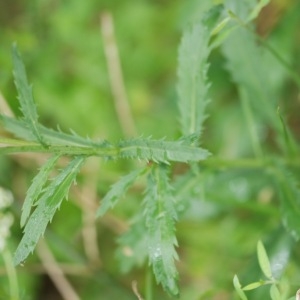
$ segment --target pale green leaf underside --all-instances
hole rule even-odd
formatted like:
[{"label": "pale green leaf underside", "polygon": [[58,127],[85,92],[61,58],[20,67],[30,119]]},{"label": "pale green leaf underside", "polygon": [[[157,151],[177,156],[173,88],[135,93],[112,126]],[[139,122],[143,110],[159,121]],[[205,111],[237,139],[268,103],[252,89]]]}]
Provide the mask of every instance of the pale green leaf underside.
[{"label": "pale green leaf underside", "polygon": [[177,282],[178,275],[175,264],[175,259],[179,259],[178,258],[175,248],[177,244],[175,233],[175,222],[177,218],[177,212],[176,214],[174,199],[171,193],[171,187],[169,186],[167,172],[166,168],[162,166],[155,166],[149,175],[146,196],[144,200],[145,208],[144,212],[145,216],[147,231],[149,258],[150,264],[152,265],[155,276],[157,282],[162,284],[163,288],[170,294],[176,297],[179,293]]},{"label": "pale green leaf underside", "polygon": [[145,169],[139,169],[133,171],[127,175],[121,178],[119,181],[112,185],[110,190],[105,196],[102,200],[99,208],[96,213],[97,217],[100,217],[104,215],[109,209],[114,207],[117,203],[120,198],[125,194],[127,190],[141,174],[145,172]]},{"label": "pale green leaf underside", "polygon": [[16,44],[14,44],[12,48],[12,52],[14,68],[14,76],[16,87],[17,87],[19,100],[26,124],[30,130],[31,130],[37,141],[44,144],[44,140],[40,133],[38,126],[38,116],[32,93],[32,87],[28,83],[25,68],[18,52]]},{"label": "pale green leaf underside", "polygon": [[56,211],[60,206],[62,201],[67,195],[69,189],[85,159],[84,157],[75,157],[69,164],[49,185],[45,190],[44,193],[38,201],[38,205],[32,214],[27,223],[24,231],[24,235],[14,255],[14,264],[17,265],[23,262],[34,249],[39,239],[44,233],[48,224],[52,219]]}]

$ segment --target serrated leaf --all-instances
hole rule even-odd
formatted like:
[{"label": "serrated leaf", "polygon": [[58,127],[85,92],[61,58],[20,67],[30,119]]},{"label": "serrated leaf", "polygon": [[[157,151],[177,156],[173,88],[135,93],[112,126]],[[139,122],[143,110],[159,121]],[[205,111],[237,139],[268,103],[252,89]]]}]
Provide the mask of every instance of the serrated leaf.
[{"label": "serrated leaf", "polygon": [[34,249],[39,239],[44,233],[48,224],[52,219],[56,211],[60,206],[62,201],[67,195],[70,187],[80,169],[81,166],[85,160],[85,157],[75,157],[69,164],[50,184],[45,190],[38,202],[38,206],[32,214],[27,223],[24,231],[24,235],[14,255],[14,264],[17,265],[24,261],[27,257]]},{"label": "serrated leaf", "polygon": [[58,155],[54,155],[56,156],[51,157],[42,167],[39,172],[35,177],[30,187],[27,192],[26,197],[24,201],[22,209],[21,222],[21,226],[22,228],[25,224],[30,214],[32,206],[34,205],[42,192],[43,189],[48,179],[49,175],[56,163],[60,156]]},{"label": "serrated leaf", "polygon": [[145,172],[147,170],[145,168],[141,169],[135,170],[120,179],[119,181],[112,185],[110,190],[105,196],[102,200],[100,206],[97,211],[96,216],[99,217],[103,216],[109,209],[114,207],[117,203],[120,198],[125,194],[127,190],[141,174]]},{"label": "serrated leaf", "polygon": [[273,284],[270,289],[270,296],[272,300],[282,300],[282,298],[278,289],[276,285],[274,284]]},{"label": "serrated leaf", "polygon": [[261,269],[265,276],[270,279],[271,277],[272,279],[272,273],[270,264],[268,256],[264,246],[262,242],[260,241],[258,241],[257,247],[257,251],[258,261]]},{"label": "serrated leaf", "polygon": [[26,124],[32,132],[35,137],[37,141],[44,145],[46,144],[38,128],[38,116],[32,93],[32,87],[28,83],[27,77],[24,65],[20,56],[18,52],[16,44],[14,44],[12,48],[12,52],[14,69],[14,74],[15,84],[18,91],[20,106],[23,113]]},{"label": "serrated leaf", "polygon": [[153,140],[149,138],[140,138],[131,140],[121,141],[118,145],[119,149],[119,156],[123,158],[133,158],[144,159],[150,161],[168,163],[168,161],[188,162],[204,160],[210,155],[208,151],[201,148],[196,147],[188,145],[181,140],[177,141]]},{"label": "serrated leaf", "polygon": [[177,242],[175,234],[175,222],[177,218],[177,214],[174,201],[168,179],[166,167],[160,165],[158,166],[154,166],[148,177],[148,184],[144,204],[145,209],[144,211],[147,230],[148,249],[149,261],[153,268],[153,269],[157,283],[161,283],[164,289],[172,296],[179,296],[179,291],[177,281],[178,275],[175,264],[175,261],[178,257],[175,248],[177,246]]},{"label": "serrated leaf", "polygon": [[[81,137],[77,135],[65,133],[59,130],[54,130],[43,126],[39,124],[38,128],[41,133],[47,140],[50,144],[63,145],[74,145],[90,147],[94,146],[97,147],[104,145],[108,146],[104,141],[98,142],[94,142],[86,138]],[[16,137],[24,139],[28,141],[34,141],[36,140],[31,130],[28,129],[24,120],[19,120],[0,114],[0,120],[6,130],[14,134]]]},{"label": "serrated leaf", "polygon": [[243,290],[242,289],[242,288],[237,275],[235,275],[233,279],[233,283],[234,287],[240,298],[240,299],[244,300],[248,300]]},{"label": "serrated leaf", "polygon": [[26,122],[23,120],[19,120],[3,115],[0,114],[0,120],[3,125],[4,128],[9,132],[15,135],[16,137],[21,138],[28,141],[36,141],[36,137],[35,136],[32,132],[27,126]]},{"label": "serrated leaf", "polygon": [[208,61],[208,57],[210,53],[209,43],[210,35],[210,31],[207,26],[205,26],[203,22],[199,22],[184,32],[179,49],[178,58],[178,82],[177,86],[178,100],[178,104],[180,115],[181,131],[183,135],[188,135],[196,133],[200,136],[202,129],[203,123],[206,117],[205,110],[207,103],[208,103],[207,94],[209,86],[207,82]]}]

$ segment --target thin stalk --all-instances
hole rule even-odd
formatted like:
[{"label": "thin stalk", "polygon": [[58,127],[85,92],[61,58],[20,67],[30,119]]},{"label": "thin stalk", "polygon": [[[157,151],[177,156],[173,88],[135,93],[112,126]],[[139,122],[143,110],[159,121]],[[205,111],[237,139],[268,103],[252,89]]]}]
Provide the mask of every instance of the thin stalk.
[{"label": "thin stalk", "polygon": [[19,288],[17,276],[16,271],[13,264],[13,259],[9,250],[8,249],[4,249],[3,252],[3,257],[6,270],[8,278],[9,283],[10,297],[11,300],[19,300]]},{"label": "thin stalk", "polygon": [[148,266],[146,273],[146,279],[145,290],[145,294],[146,300],[153,300],[153,280],[152,269],[149,267]]}]

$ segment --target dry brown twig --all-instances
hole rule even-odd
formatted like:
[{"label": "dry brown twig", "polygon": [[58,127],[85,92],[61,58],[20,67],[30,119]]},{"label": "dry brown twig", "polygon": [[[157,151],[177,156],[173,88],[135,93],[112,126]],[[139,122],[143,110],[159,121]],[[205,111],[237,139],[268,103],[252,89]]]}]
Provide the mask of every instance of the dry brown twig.
[{"label": "dry brown twig", "polygon": [[135,295],[137,296],[138,300],[144,300],[141,296],[138,291],[137,282],[138,281],[133,281],[132,284],[132,289]]},{"label": "dry brown twig", "polygon": [[136,130],[131,111],[126,92],[122,73],[121,66],[117,44],[115,39],[113,18],[111,12],[105,12],[100,15],[100,23],[103,40],[105,55],[107,63],[110,82],[112,92],[116,111],[121,127],[123,131],[124,135],[131,137],[136,135]]},{"label": "dry brown twig", "polygon": [[56,287],[60,293],[64,300],[80,300],[80,298],[75,291],[65,276],[62,270],[52,254],[45,241],[44,240],[40,240],[37,246],[37,253],[47,273]]}]

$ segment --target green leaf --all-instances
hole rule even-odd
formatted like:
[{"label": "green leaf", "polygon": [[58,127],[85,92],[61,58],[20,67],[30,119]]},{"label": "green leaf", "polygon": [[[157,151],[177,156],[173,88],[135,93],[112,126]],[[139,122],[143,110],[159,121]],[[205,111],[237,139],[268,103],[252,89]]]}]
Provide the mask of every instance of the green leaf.
[{"label": "green leaf", "polygon": [[[240,28],[231,33],[231,34],[224,43],[222,47],[222,50],[227,60],[226,66],[231,74],[233,79],[238,85],[239,91],[243,90],[242,96],[250,105],[256,117],[256,121],[267,123],[271,125],[275,130],[280,132],[281,129],[278,123],[276,116],[277,94],[270,82],[269,67],[264,60],[264,49],[258,46],[254,37],[251,33],[242,28]],[[239,46],[243,44],[243,48]]]},{"label": "green leaf", "polygon": [[26,197],[22,208],[21,222],[21,226],[22,228],[25,224],[30,214],[32,206],[35,204],[43,189],[45,184],[46,183],[50,173],[58,159],[59,159],[60,155],[56,155],[52,157],[42,166],[42,167],[39,172],[35,177],[29,189],[28,189]]},{"label": "green leaf", "polygon": [[38,116],[33,98],[32,91],[32,87],[28,83],[26,72],[21,58],[18,52],[16,44],[14,44],[12,48],[12,52],[14,68],[14,74],[15,84],[18,91],[20,105],[23,113],[26,124],[32,132],[35,137],[37,141],[46,146],[46,144],[38,128]]},{"label": "green leaf", "polygon": [[97,211],[96,215],[99,217],[103,216],[109,209],[114,207],[117,203],[120,198],[125,194],[127,190],[141,174],[143,174],[147,169],[144,168],[142,169],[135,170],[130,173],[119,180],[119,181],[112,185],[110,190],[102,200],[100,206]]},{"label": "green leaf", "polygon": [[245,1],[237,0],[224,0],[224,5],[229,15],[234,14],[232,15],[236,15],[239,18],[245,21],[248,19],[250,10],[250,13],[257,4],[257,0],[243,0]]},{"label": "green leaf", "polygon": [[149,161],[168,163],[168,161],[188,162],[204,160],[210,155],[208,151],[200,148],[188,145],[182,140],[174,141],[156,140],[152,140],[149,138],[139,138],[130,140],[122,141],[116,146],[120,148],[119,151],[119,157],[124,158],[130,158],[145,159]]},{"label": "green leaf", "polygon": [[234,287],[240,298],[240,299],[245,300],[247,300],[247,298],[243,290],[242,289],[242,288],[237,275],[235,275],[233,279],[233,283]]},{"label": "green leaf", "polygon": [[282,300],[282,298],[278,289],[276,285],[274,284],[273,284],[270,289],[270,295],[272,300]]},{"label": "green leaf", "polygon": [[258,241],[257,248],[258,261],[261,269],[265,276],[270,279],[272,278],[272,273],[270,264],[269,259],[263,244],[261,241]]},{"label": "green leaf", "polygon": [[[59,130],[55,130],[47,128],[39,124],[38,128],[41,133],[47,140],[50,144],[61,145],[75,145],[79,146],[94,147],[92,146],[98,147],[103,145],[107,145],[106,141],[94,142],[89,139],[81,137],[77,135],[65,133]],[[28,129],[24,120],[18,120],[14,118],[9,117],[0,114],[0,120],[3,124],[4,128],[15,135],[16,137],[24,139],[28,141],[34,141],[36,140],[31,130]]]},{"label": "green leaf", "polygon": [[249,284],[241,289],[244,291],[246,291],[255,289],[263,285],[262,282],[254,282],[250,284]]},{"label": "green leaf", "polygon": [[168,181],[168,176],[166,166],[160,165],[154,167],[148,177],[148,184],[146,194],[144,201],[144,211],[147,230],[149,261],[153,268],[157,283],[161,283],[164,289],[172,296],[179,296],[179,291],[177,281],[178,275],[175,264],[175,259],[179,259],[178,258],[175,248],[177,244],[175,233],[175,222],[177,218],[177,214],[171,188]]},{"label": "green leaf", "polygon": [[248,18],[247,21],[248,22],[249,22],[257,17],[261,11],[263,7],[264,7],[271,1],[269,0],[260,0],[253,9],[251,13],[250,13]]},{"label": "green leaf", "polygon": [[60,206],[62,201],[67,195],[70,187],[80,169],[81,166],[85,160],[85,157],[75,157],[69,164],[50,184],[45,190],[43,194],[38,201],[38,206],[32,214],[27,223],[24,231],[24,235],[14,255],[14,264],[17,265],[24,261],[27,257],[34,249],[39,239],[44,233],[48,224],[52,219],[56,211]]},{"label": "green leaf", "polygon": [[179,49],[178,60],[178,83],[177,87],[178,97],[178,103],[180,115],[181,131],[183,135],[188,135],[196,133],[200,136],[202,129],[203,123],[206,117],[205,110],[207,103],[208,103],[207,94],[209,86],[207,82],[208,61],[208,57],[211,51],[209,47],[210,31],[207,26],[205,26],[203,22],[199,22],[184,32]]},{"label": "green leaf", "polygon": [[293,237],[296,241],[300,239],[300,191],[296,180],[292,174],[284,167],[278,165],[278,169],[276,169],[275,176],[275,184],[279,191],[280,200],[281,204],[281,210],[282,220],[283,224],[287,230]]}]

